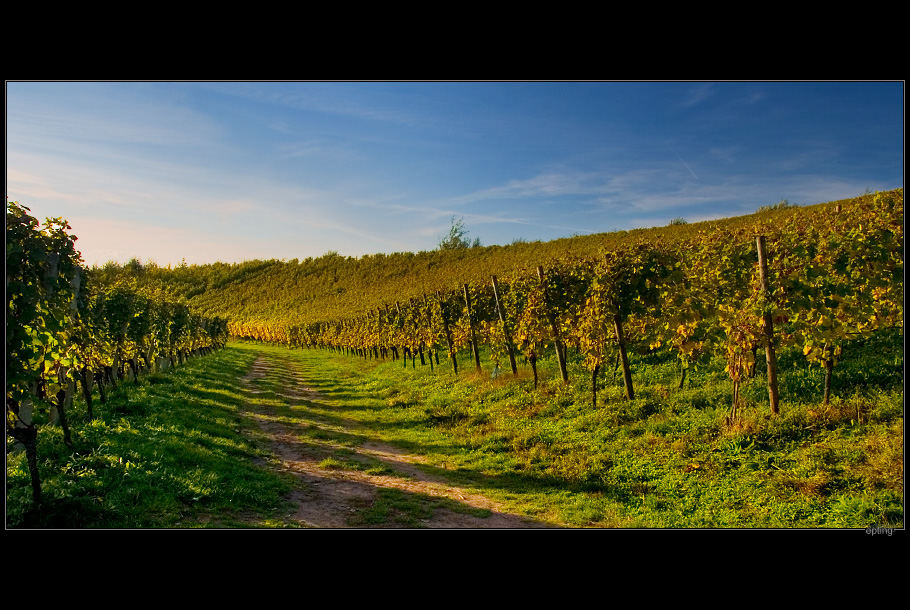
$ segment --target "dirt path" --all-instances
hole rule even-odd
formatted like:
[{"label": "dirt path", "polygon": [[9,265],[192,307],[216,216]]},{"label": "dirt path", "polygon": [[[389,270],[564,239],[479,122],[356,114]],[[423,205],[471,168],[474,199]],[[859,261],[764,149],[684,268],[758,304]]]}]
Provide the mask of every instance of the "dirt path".
[{"label": "dirt path", "polygon": [[[422,458],[389,445],[373,441],[365,442],[346,454],[347,462],[368,461],[373,464],[381,463],[383,474],[371,474],[362,470],[337,467],[336,463],[325,460],[331,456],[324,442],[321,446],[309,441],[315,428],[321,427],[317,420],[295,421],[276,417],[277,408],[251,403],[247,405],[246,413],[255,420],[268,441],[283,470],[293,473],[300,482],[289,498],[297,508],[289,518],[305,527],[328,528],[371,527],[403,527],[394,521],[372,525],[363,522],[362,514],[373,506],[381,489],[395,489],[402,492],[448,499],[458,503],[463,510],[478,509],[474,513],[489,511],[488,516],[478,516],[435,505],[430,516],[404,527],[439,528],[535,528],[551,526],[504,512],[499,505],[484,496],[456,486],[421,469]],[[282,367],[284,392],[278,397],[289,404],[300,404],[307,400],[324,401],[323,397],[307,387],[297,372]],[[264,391],[256,389],[255,381],[275,371],[279,366],[260,355],[242,382],[251,399]],[[344,423],[345,430],[354,431],[354,422]],[[326,431],[337,431],[337,426],[326,426]]]}]

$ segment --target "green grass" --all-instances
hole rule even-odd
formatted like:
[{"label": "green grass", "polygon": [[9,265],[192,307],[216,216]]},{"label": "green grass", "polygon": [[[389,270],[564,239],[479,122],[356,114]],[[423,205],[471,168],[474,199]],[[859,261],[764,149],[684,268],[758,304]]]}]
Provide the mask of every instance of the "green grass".
[{"label": "green grass", "polygon": [[[781,350],[781,415],[770,417],[762,370],[741,389],[746,403],[735,421],[728,420],[731,389],[720,362],[701,362],[680,390],[674,359],[656,354],[631,354],[636,400],[625,400],[620,375],[609,369],[599,378],[598,407],[591,407],[589,374],[570,356],[570,385],[562,384],[552,360],[540,361],[541,382],[535,391],[529,367],[491,377],[492,366],[484,352],[480,374],[464,354],[457,378],[446,359],[436,369],[346,356],[325,350],[297,349],[237,342],[217,353],[112,392],[106,405],[96,402],[96,421],[88,422],[79,401],[71,414],[74,448],[64,446],[59,428],[39,423],[39,457],[45,502],[39,511],[33,510],[23,453],[7,455],[7,526],[17,528],[288,527],[284,498],[295,482],[267,467],[269,455],[256,447],[261,433],[241,412],[250,402],[271,418],[295,424],[301,449],[315,454],[323,468],[402,477],[380,461],[356,452],[366,440],[382,441],[423,457],[426,471],[474,493],[486,495],[511,512],[546,523],[568,527],[665,528],[854,528],[903,526],[903,336],[883,335],[847,346],[835,370],[834,396],[829,405],[821,405],[822,371],[807,367],[798,352]],[[372,500],[363,500],[348,522],[353,527],[420,527],[438,509],[485,514],[456,501],[379,487]],[[260,353],[275,365],[252,384],[258,394],[245,393],[241,382]],[[298,375],[320,396],[295,396],[289,387]]]},{"label": "green grass", "polygon": [[64,445],[60,428],[42,424],[43,411],[37,411],[39,464],[43,501],[39,511],[32,507],[28,474],[23,451],[7,455],[7,526],[14,528],[133,528],[234,527],[281,522],[278,516],[291,482],[256,464],[267,458],[241,431],[248,425],[239,413],[244,399],[239,380],[250,367],[255,354],[236,350],[223,350],[169,371],[142,378],[138,387],[126,382],[108,396],[107,404],[102,404],[95,394],[95,420],[88,422],[83,404],[78,401],[70,414],[73,448]]},{"label": "green grass", "polygon": [[353,527],[418,528],[424,527],[424,521],[429,520],[437,509],[443,508],[456,512],[469,514],[482,518],[490,515],[487,509],[474,509],[454,501],[422,494],[407,493],[396,489],[379,488],[374,500],[361,502],[362,505],[350,522]]},{"label": "green grass", "polygon": [[522,367],[516,380],[509,371],[491,380],[492,366],[483,354],[483,373],[477,374],[465,356],[457,379],[446,361],[434,369],[341,355],[323,350],[302,350],[246,345],[247,350],[280,350],[324,398],[323,413],[356,420],[364,434],[425,456],[431,466],[454,482],[497,500],[517,514],[569,527],[678,528],[830,528],[903,527],[903,447],[902,337],[891,335],[848,347],[835,372],[835,396],[827,407],[821,404],[823,374],[786,349],[781,353],[781,416],[770,417],[763,370],[742,389],[746,404],[735,421],[728,421],[731,388],[720,362],[702,363],[680,391],[677,387],[679,372],[672,360],[658,355],[632,355],[636,400],[624,400],[620,373],[601,376],[596,409],[590,403],[590,380],[577,361],[570,363],[570,385],[563,385],[552,362],[543,361],[540,387],[535,392],[530,370]]}]

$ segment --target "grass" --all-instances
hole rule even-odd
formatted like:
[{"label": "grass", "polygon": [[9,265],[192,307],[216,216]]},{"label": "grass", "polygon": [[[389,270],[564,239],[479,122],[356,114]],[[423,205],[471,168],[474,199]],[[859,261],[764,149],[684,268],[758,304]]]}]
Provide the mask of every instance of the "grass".
[{"label": "grass", "polygon": [[241,349],[281,350],[296,361],[295,367],[326,398],[327,412],[355,420],[368,435],[423,455],[430,465],[457,483],[497,500],[515,513],[569,527],[676,528],[854,528],[903,526],[903,378],[902,337],[895,334],[848,346],[835,371],[835,396],[829,405],[821,405],[823,373],[806,365],[799,354],[784,349],[781,354],[781,416],[770,417],[762,370],[742,390],[746,403],[735,421],[728,421],[731,388],[719,362],[701,363],[682,390],[677,389],[678,372],[672,360],[655,355],[633,355],[636,400],[624,400],[621,375],[602,375],[596,409],[590,404],[590,380],[577,361],[570,363],[570,385],[563,385],[555,371],[555,362],[543,361],[540,387],[535,391],[529,368],[491,378],[492,367],[484,354],[483,371],[462,370],[457,379],[445,361],[434,370],[342,355],[323,350],[291,350],[246,346]]},{"label": "grass", "polygon": [[[903,337],[895,333],[848,345],[835,370],[833,399],[821,405],[823,374],[786,349],[780,352],[781,415],[769,415],[763,371],[741,389],[746,403],[735,420],[729,420],[730,385],[719,362],[702,362],[680,390],[674,360],[658,355],[632,354],[636,400],[625,400],[620,376],[609,370],[599,379],[598,407],[591,407],[590,376],[570,357],[570,385],[563,385],[551,360],[540,361],[541,382],[535,391],[529,367],[493,377],[486,352],[479,373],[465,357],[457,378],[444,359],[436,369],[341,355],[327,350],[288,350],[283,347],[235,342],[218,353],[114,391],[89,423],[79,402],[71,414],[74,446],[65,447],[59,428],[39,423],[39,457],[45,502],[39,511],[31,509],[29,482],[22,452],[7,455],[7,527],[21,528],[289,527],[285,497],[295,483],[265,465],[271,456],[258,448],[259,431],[240,412],[251,402],[273,419],[295,424],[301,448],[316,453],[323,469],[398,476],[382,462],[356,452],[368,440],[385,442],[423,457],[425,470],[467,490],[487,496],[512,513],[563,527],[644,528],[830,528],[903,527]],[[437,509],[488,514],[451,500],[379,487],[371,500],[363,500],[348,522],[353,527],[420,527]],[[241,380],[259,354],[276,364],[252,384],[258,393],[244,393]],[[288,387],[298,375],[320,396],[293,394]]]},{"label": "grass", "polygon": [[60,428],[42,424],[47,411],[37,409],[39,463],[43,500],[39,511],[31,505],[29,480],[23,452],[13,452],[7,455],[7,526],[13,528],[134,528],[235,527],[280,522],[279,513],[291,483],[257,464],[269,457],[256,447],[242,431],[247,424],[240,414],[243,398],[239,380],[252,364],[253,353],[235,350],[224,350],[204,358],[191,360],[182,367],[145,377],[137,387],[128,382],[109,394],[107,404],[101,404],[95,395],[95,419],[88,422],[83,405],[78,400],[69,416],[73,437],[73,448],[64,445]]},{"label": "grass", "polygon": [[469,514],[483,518],[491,513],[485,509],[474,509],[448,499],[421,494],[410,493],[395,489],[378,488],[375,499],[362,502],[350,524],[355,527],[418,528],[425,526],[423,522],[429,520],[436,510],[442,509]]}]

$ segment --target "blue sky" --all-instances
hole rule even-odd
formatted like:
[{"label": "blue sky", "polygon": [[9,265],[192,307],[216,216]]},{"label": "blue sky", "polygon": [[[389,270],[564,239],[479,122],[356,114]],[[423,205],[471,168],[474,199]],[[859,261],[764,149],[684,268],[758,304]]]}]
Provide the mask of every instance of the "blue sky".
[{"label": "blue sky", "polygon": [[166,264],[317,257],[331,250],[347,255],[434,249],[455,215],[486,245],[664,225],[677,216],[694,221],[748,213],[782,199],[806,205],[903,186],[903,82],[535,82],[465,83],[448,82],[322,83],[296,82],[6,82],[6,195],[30,208],[36,217],[67,217],[88,265],[133,258]]}]

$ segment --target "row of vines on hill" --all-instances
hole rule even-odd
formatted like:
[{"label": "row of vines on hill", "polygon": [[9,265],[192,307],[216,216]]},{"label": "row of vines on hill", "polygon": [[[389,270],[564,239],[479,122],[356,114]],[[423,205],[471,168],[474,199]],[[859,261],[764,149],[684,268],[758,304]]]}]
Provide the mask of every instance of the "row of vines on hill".
[{"label": "row of vines on hill", "polygon": [[105,385],[109,389],[131,377],[137,383],[141,371],[155,371],[223,346],[228,336],[226,319],[197,316],[183,303],[122,283],[106,286],[97,285],[83,266],[68,224],[61,218],[47,219],[43,226],[18,202],[7,202],[6,228],[7,264],[6,288],[8,304],[6,322],[6,410],[7,434],[24,446],[32,479],[33,497],[37,504],[41,498],[36,458],[37,428],[32,414],[37,403],[50,403],[52,421],[62,426],[65,443],[72,444],[66,415],[78,383],[86,402],[89,420],[92,416],[92,388],[97,386],[102,403],[106,401]]},{"label": "row of vines on hill", "polygon": [[[734,413],[741,381],[754,374],[759,350],[766,350],[770,374],[774,348],[797,345],[808,359],[826,369],[825,402],[829,397],[831,375],[845,341],[903,323],[903,190],[897,190],[830,206],[813,215],[792,216],[789,224],[766,222],[691,233],[685,240],[632,240],[592,258],[563,259],[548,266],[460,286],[342,319],[303,324],[276,323],[272,320],[234,320],[228,325],[231,335],[298,346],[327,347],[373,357],[411,358],[412,367],[429,353],[431,367],[441,350],[458,373],[457,352],[471,346],[475,367],[479,368],[478,343],[487,344],[495,367],[512,366],[516,352],[525,357],[537,376],[536,361],[549,349],[556,355],[563,381],[568,381],[566,366],[567,349],[573,347],[591,373],[596,400],[597,375],[608,362],[621,366],[627,398],[635,398],[627,350],[632,346],[640,350],[671,349],[678,357],[682,371],[680,385],[692,363],[716,353],[723,356],[734,390]],[[764,250],[765,270],[759,265],[759,236]]]}]

